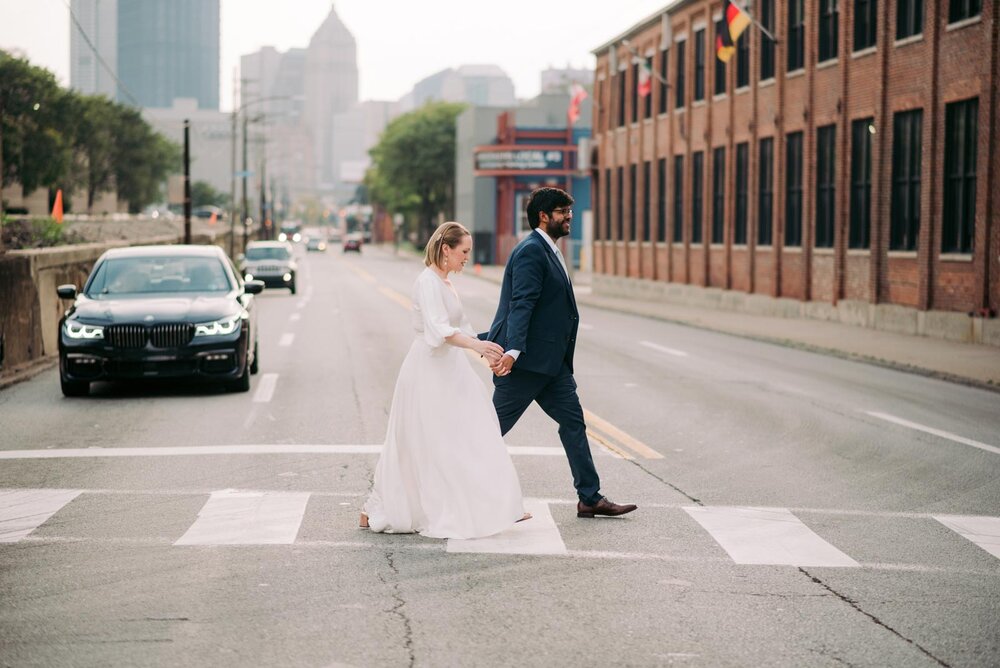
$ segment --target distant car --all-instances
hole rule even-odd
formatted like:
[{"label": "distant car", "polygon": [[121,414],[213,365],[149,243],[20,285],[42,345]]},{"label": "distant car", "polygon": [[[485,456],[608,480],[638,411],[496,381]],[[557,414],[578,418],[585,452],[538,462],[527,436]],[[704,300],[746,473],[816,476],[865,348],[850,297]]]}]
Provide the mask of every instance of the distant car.
[{"label": "distant car", "polygon": [[350,234],[344,237],[343,246],[343,252],[355,251],[361,253],[362,239],[360,235]]},{"label": "distant car", "polygon": [[203,219],[210,219],[214,213],[219,221],[224,217],[224,211],[220,208],[216,206],[201,206],[192,210],[192,216]]},{"label": "distant car", "polygon": [[259,365],[254,295],[264,290],[262,282],[243,281],[227,256],[216,246],[161,245],[119,248],[106,251],[97,261],[81,292],[75,284],[60,285],[56,290],[60,298],[75,301],[59,322],[60,387],[65,396],[86,396],[93,381],[192,377],[225,383],[231,390],[244,392],[250,388],[250,374],[257,372]]},{"label": "distant car", "polygon": [[302,240],[302,236],[300,226],[296,223],[289,223],[282,223],[278,237],[278,241],[287,241],[297,243]]},{"label": "distant car", "polygon": [[260,280],[269,288],[288,288],[292,295],[296,293],[297,284],[296,280],[297,266],[291,244],[283,241],[254,241],[248,243],[240,265],[245,280]]},{"label": "distant car", "polygon": [[326,241],[320,237],[308,237],[306,244],[307,251],[314,251],[325,252],[327,249]]}]

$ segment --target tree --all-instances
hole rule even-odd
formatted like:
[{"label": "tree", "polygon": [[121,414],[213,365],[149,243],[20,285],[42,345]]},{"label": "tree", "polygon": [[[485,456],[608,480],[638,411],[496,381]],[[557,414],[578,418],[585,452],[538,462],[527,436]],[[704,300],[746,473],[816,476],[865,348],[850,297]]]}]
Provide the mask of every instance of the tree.
[{"label": "tree", "polygon": [[207,182],[203,181],[197,181],[192,183],[191,189],[192,207],[211,206],[224,207],[228,205],[229,199],[228,194],[220,192]]},{"label": "tree", "polygon": [[454,205],[455,143],[456,118],[466,106],[460,103],[432,102],[419,109],[394,119],[383,132],[377,145],[371,149],[372,165],[365,177],[365,184],[372,202],[392,212],[415,215],[418,220],[418,238],[424,242],[432,235],[439,212],[452,218]]},{"label": "tree", "polygon": [[154,131],[145,121],[136,109],[119,106],[117,112],[116,148],[114,158],[116,187],[119,199],[127,201],[130,213],[140,212],[146,205],[161,199],[161,189],[169,174],[178,170],[182,160],[180,147]]}]

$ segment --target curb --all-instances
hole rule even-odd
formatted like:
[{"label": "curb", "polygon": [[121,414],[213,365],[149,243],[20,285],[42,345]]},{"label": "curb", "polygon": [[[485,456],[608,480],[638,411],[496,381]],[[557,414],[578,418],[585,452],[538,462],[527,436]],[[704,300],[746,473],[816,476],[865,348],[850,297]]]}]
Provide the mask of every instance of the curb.
[{"label": "curb", "polygon": [[52,356],[43,358],[14,367],[4,372],[0,373],[0,391],[18,383],[29,380],[42,373],[58,365],[59,360],[58,356]]}]

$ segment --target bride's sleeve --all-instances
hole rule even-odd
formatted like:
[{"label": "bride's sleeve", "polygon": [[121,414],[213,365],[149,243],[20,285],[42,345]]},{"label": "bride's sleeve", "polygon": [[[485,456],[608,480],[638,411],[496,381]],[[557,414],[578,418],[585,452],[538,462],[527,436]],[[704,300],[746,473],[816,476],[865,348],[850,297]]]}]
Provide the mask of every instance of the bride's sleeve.
[{"label": "bride's sleeve", "polygon": [[420,280],[417,287],[418,307],[422,315],[423,335],[425,342],[432,347],[437,347],[445,343],[445,339],[456,333],[460,330],[450,325],[449,318],[439,286],[428,280]]}]

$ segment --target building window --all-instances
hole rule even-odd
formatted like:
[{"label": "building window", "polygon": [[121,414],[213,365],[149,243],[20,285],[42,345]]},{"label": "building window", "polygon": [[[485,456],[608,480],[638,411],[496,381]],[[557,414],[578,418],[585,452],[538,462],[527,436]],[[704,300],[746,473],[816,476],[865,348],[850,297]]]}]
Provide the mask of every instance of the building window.
[{"label": "building window", "polygon": [[605,195],[604,204],[605,212],[603,240],[607,241],[611,239],[612,213],[612,203],[613,199],[612,192],[612,172],[610,168],[605,170]]},{"label": "building window", "polygon": [[741,39],[737,39],[736,50],[736,87],[739,88],[749,86],[750,78],[750,49],[749,47],[752,31],[748,30]]},{"label": "building window", "polygon": [[839,13],[838,0],[819,0],[818,62],[823,62],[837,57],[838,51]]},{"label": "building window", "polygon": [[[761,31],[752,31],[759,34],[761,42],[760,55],[760,81],[767,80],[775,77],[775,42]],[[774,34],[775,21],[774,0],[760,0],[760,22],[770,33]]]},{"label": "building window", "polygon": [[694,32],[695,52],[694,91],[694,100],[699,101],[705,99],[705,40],[704,42],[705,29]]},{"label": "building window", "polygon": [[624,167],[617,167],[617,194],[616,205],[615,228],[615,233],[612,240],[619,241],[623,239],[622,234],[624,215],[623,207],[624,199]]},{"label": "building window", "polygon": [[817,128],[817,136],[816,199],[816,211],[815,248],[832,248],[834,244],[835,198],[836,191],[835,180],[835,124]]},{"label": "building window", "polygon": [[849,247],[853,249],[868,249],[870,244],[871,206],[871,155],[873,118],[866,118],[853,121],[851,131],[851,181]]},{"label": "building window", "polygon": [[714,71],[714,94],[718,95],[726,93],[726,63],[716,56],[713,60],[715,64]]},{"label": "building window", "polygon": [[685,106],[685,91],[686,83],[685,78],[686,42],[682,41],[676,44],[676,67],[675,90],[675,108],[681,108]]},{"label": "building window", "polygon": [[616,74],[617,82],[617,88],[618,94],[617,104],[616,127],[624,126],[626,117],[625,113],[626,85],[626,74],[625,70],[621,70]]},{"label": "building window", "polygon": [[692,212],[691,243],[702,243],[702,228],[703,206],[704,189],[703,182],[703,163],[704,157],[703,152],[699,151],[693,153],[692,174]]},{"label": "building window", "polygon": [[786,181],[785,212],[785,234],[784,245],[790,247],[798,247],[802,245],[802,211],[803,189],[802,173],[803,169],[803,133],[799,131],[787,135],[786,142]]},{"label": "building window", "polygon": [[763,246],[770,246],[773,242],[773,172],[774,168],[773,151],[773,138],[764,138],[759,140],[758,208],[758,221],[757,244]]},{"label": "building window", "polygon": [[683,242],[684,198],[683,176],[684,158],[683,154],[674,157],[674,165],[673,174],[674,182],[673,233],[672,237],[673,241],[678,243]]},{"label": "building window", "polygon": [[647,62],[650,68],[649,73],[650,80],[649,85],[650,86],[649,91],[643,98],[644,114],[644,118],[649,119],[652,115],[652,103],[653,99],[652,88],[654,77],[652,69],[652,62]]},{"label": "building window", "polygon": [[786,71],[791,72],[804,67],[804,47],[805,31],[803,5],[804,0],[789,0],[788,8],[787,67]]},{"label": "building window", "polygon": [[747,244],[747,223],[748,185],[748,162],[749,156],[748,143],[741,143],[736,145],[736,193],[734,227],[734,244],[743,245]]},{"label": "building window", "polygon": [[667,187],[666,162],[666,158],[660,158],[657,163],[657,183],[658,187],[657,192],[657,231],[656,240],[662,242],[666,241],[667,227],[666,212],[667,200],[666,191]]},{"label": "building window", "polygon": [[916,251],[920,224],[920,210],[922,134],[922,110],[895,113],[893,127],[892,188],[890,239],[890,250],[897,250]]},{"label": "building window", "polygon": [[976,195],[977,127],[978,97],[946,105],[944,203],[944,214],[942,218],[942,253],[972,253],[974,246]]},{"label": "building window", "polygon": [[659,113],[666,113],[668,110],[668,85],[667,87],[668,75],[669,50],[665,49],[660,52],[659,74],[660,74],[658,85],[659,93]]},{"label": "building window", "polygon": [[642,223],[642,240],[647,241],[652,241],[651,232],[650,200],[651,192],[651,161],[646,161],[643,165],[643,189],[642,194],[643,198]]},{"label": "building window", "polygon": [[639,101],[638,89],[639,75],[639,64],[634,62],[631,69],[632,73],[631,92],[632,90],[631,121],[632,123],[636,123],[638,119]]},{"label": "building window", "polygon": [[725,189],[726,185],[725,172],[725,147],[721,147],[713,149],[713,203],[711,243],[720,244],[724,243]]},{"label": "building window", "polygon": [[[637,215],[637,167],[634,163],[629,166],[629,202],[630,206],[629,217],[629,227],[628,234],[631,239],[635,240],[638,233],[638,229],[636,225]],[[625,238],[624,234],[621,238]]]},{"label": "building window", "polygon": [[923,27],[924,13],[923,0],[897,0],[897,25],[896,38],[901,39],[922,33]]},{"label": "building window", "polygon": [[877,0],[854,0],[854,51],[862,50],[876,45],[877,13]]},{"label": "building window", "polygon": [[979,15],[982,10],[982,0],[950,0],[949,5],[949,23],[952,23]]}]

